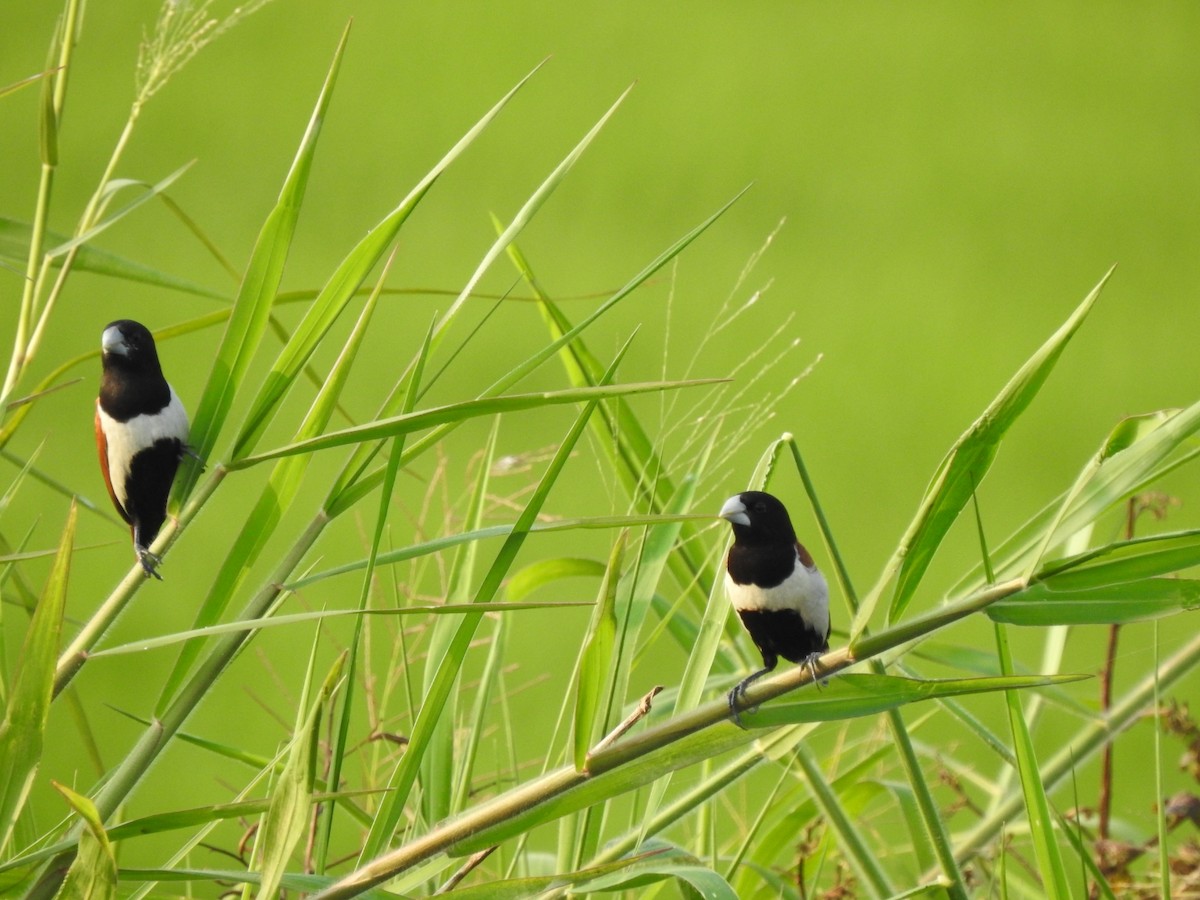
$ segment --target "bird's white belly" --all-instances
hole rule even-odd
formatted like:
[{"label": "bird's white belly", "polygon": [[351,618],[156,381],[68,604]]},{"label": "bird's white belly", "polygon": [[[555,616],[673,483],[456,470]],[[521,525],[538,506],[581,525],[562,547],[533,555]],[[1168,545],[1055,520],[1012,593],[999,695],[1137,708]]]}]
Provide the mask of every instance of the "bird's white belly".
[{"label": "bird's white belly", "polygon": [[122,504],[126,505],[126,485],[131,461],[137,453],[154,445],[158,440],[175,439],[185,443],[189,435],[189,427],[186,411],[172,388],[168,405],[157,413],[138,415],[125,422],[117,421],[98,406],[97,410],[107,447],[107,461],[110,481],[115,495]]},{"label": "bird's white belly", "polygon": [[771,611],[794,610],[812,628],[820,634],[825,634],[829,629],[828,588],[825,578],[818,569],[806,567],[798,561],[792,574],[784,581],[774,587],[766,588],[751,584],[736,584],[726,572],[726,593],[736,611]]}]

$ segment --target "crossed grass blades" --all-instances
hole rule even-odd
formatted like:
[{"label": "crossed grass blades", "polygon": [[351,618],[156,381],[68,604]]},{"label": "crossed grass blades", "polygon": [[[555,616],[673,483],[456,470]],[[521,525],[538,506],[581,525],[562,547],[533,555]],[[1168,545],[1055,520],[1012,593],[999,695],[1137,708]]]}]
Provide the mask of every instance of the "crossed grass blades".
[{"label": "crossed grass blades", "polygon": [[[727,722],[723,693],[751,664],[713,573],[723,546],[705,514],[746,451],[745,420],[765,420],[798,379],[769,394],[763,376],[794,362],[795,341],[770,343],[727,379],[702,379],[705,344],[693,349],[681,377],[634,384],[617,379],[632,337],[607,360],[588,349],[588,329],[654,276],[668,283],[666,317],[677,315],[671,268],[729,205],[687,233],[576,321],[543,290],[515,240],[621,103],[621,98],[535,188],[440,316],[434,318],[365,423],[354,422],[344,396],[385,291],[396,237],[441,175],[508,106],[528,78],[499,100],[336,266],[322,288],[282,295],[279,288],[347,40],[344,34],[288,174],[242,273],[167,194],[184,169],[150,184],[112,178],[145,102],[222,27],[204,5],[168,4],[144,51],[138,101],[72,237],[46,228],[68,79],[83,32],[78,1],[67,0],[47,71],[3,92],[40,87],[43,157],[33,218],[0,222],[0,254],[26,278],[5,382],[0,447],[17,467],[0,509],[22,502],[31,479],[57,490],[63,533],[40,594],[27,583],[38,552],[4,534],[6,626],[24,631],[19,656],[0,660],[5,717],[0,728],[0,887],[11,895],[84,897],[237,889],[243,894],[546,897],[609,891],[645,897],[674,883],[688,896],[968,896],[976,892],[1061,897],[1120,889],[1167,895],[1195,878],[1176,830],[1195,816],[1186,796],[1160,802],[1141,842],[1120,842],[1093,827],[1069,787],[1076,771],[1115,742],[1200,663],[1198,637],[1125,679],[1129,687],[1091,714],[1066,687],[1062,648],[1068,630],[1189,614],[1199,590],[1183,573],[1200,562],[1200,532],[1159,533],[1094,544],[1091,526],[1194,457],[1200,404],[1122,421],[1063,494],[993,549],[975,507],[981,565],[917,615],[928,564],[983,482],[1005,436],[1031,402],[1098,298],[1102,281],[952,447],[879,579],[859,597],[795,438],[770,442],[748,484],[767,488],[794,469],[807,494],[852,625],[823,661],[828,688],[795,692],[809,674],[793,668],[752,687],[746,732]],[[47,403],[94,354],[62,362],[38,384],[28,383],[64,290],[77,270],[212,298],[215,311],[157,332],[157,339],[222,327],[191,437],[209,467],[189,466],[175,486],[174,519],[153,550],[187,552],[193,521],[211,499],[263,466],[270,470],[238,533],[200,551],[221,560],[188,629],[115,646],[104,635],[145,583],[135,566],[78,624],[65,618],[79,511],[99,515],[83,483],[62,485],[9,449],[35,404]],[[262,635],[284,628],[309,650],[285,742],[269,758],[185,731],[189,718],[215,691],[230,690],[230,665]],[[506,256],[546,327],[546,344],[484,389],[433,407],[422,400],[454,374],[463,349],[485,349],[511,306],[500,302],[469,326],[482,276]],[[237,279],[233,298],[95,248],[93,239],[152,201],[167,203]],[[533,670],[510,649],[515,616],[562,615],[578,604],[534,596],[575,596],[588,578],[597,586],[573,670],[550,673],[560,698],[553,720],[523,726],[512,711]],[[90,722],[99,717],[78,687],[91,667],[164,652],[175,654],[154,708],[137,715],[142,732],[114,763],[101,760]],[[222,764],[227,799],[198,809],[164,808],[138,793],[150,768],[183,765],[162,750],[184,741]],[[94,784],[60,785],[62,819],[47,823],[27,801],[39,778],[48,718],[74,709],[78,743],[97,771]],[[547,515],[545,503],[571,468],[587,468],[619,512],[565,519]],[[573,417],[554,447],[508,451],[507,422],[562,405]],[[679,682],[643,698],[631,673],[663,651],[684,659]],[[325,567],[317,555],[323,534],[361,523],[363,558]],[[331,452],[345,454],[313,513],[295,503],[311,462]],[[553,533],[612,533],[606,558],[553,556]],[[749,284],[757,254],[714,317],[713,335],[755,309]],[[994,622],[994,652],[954,645],[953,623],[982,613]],[[1063,751],[1041,759],[1034,739],[1050,708],[1075,724]],[[1043,639],[1046,675],[1019,673],[1009,644]],[[450,436],[474,418],[492,421],[482,448],[462,459]],[[982,693],[1002,692],[1009,731],[994,732],[970,703]],[[521,393],[522,380],[557,359],[566,383],[554,390]],[[358,318],[325,371],[313,357],[352,308]],[[1194,745],[1196,728],[1184,706],[1171,706],[1169,731]],[[151,838],[173,847],[159,863],[133,868]],[[287,330],[275,313],[283,302],[305,303],[300,325]],[[971,746],[936,739],[949,721]],[[960,674],[935,680],[921,674],[933,665]],[[263,439],[282,430],[293,438],[264,450]],[[397,519],[396,509],[415,510],[413,527]],[[424,485],[407,476],[422,461]]]}]

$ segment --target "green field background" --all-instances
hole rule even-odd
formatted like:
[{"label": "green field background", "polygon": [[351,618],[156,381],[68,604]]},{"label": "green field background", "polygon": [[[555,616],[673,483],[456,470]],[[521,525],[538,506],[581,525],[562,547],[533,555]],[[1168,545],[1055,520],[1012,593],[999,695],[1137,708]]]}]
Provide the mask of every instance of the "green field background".
[{"label": "green field background", "polygon": [[[632,94],[519,241],[545,289],[576,319],[748,184],[747,194],[677,262],[596,326],[588,345],[606,359],[637,328],[621,379],[724,377],[765,348],[738,376],[752,375],[793,340],[800,341],[752,390],[768,395],[811,368],[772,410],[723,423],[748,435],[742,452],[703,480],[701,510],[744,488],[763,447],[784,430],[796,434],[858,588],[865,591],[896,544],[940,458],[1020,365],[1115,263],[1114,278],[1037,401],[1012,432],[979,496],[989,539],[999,540],[1068,485],[1121,416],[1194,402],[1200,375],[1200,6],[1177,3],[535,3],[276,0],[206,49],[149,103],[117,176],[155,182],[192,159],[196,163],[169,193],[240,268],[285,175],[343,27],[354,24],[282,287],[319,288],[339,260],[503,93],[540,61],[549,60],[484,137],[439,182],[401,234],[391,286],[438,290],[383,301],[345,405],[359,422],[369,418],[438,310],[444,311],[494,239],[490,213],[507,220],[628,85]],[[129,110],[138,44],[158,13],[155,2],[90,3],[67,102],[50,227],[69,234]],[[287,736],[312,632],[264,634],[186,730],[266,755]],[[233,477],[165,561],[163,583],[145,586],[107,644],[188,628],[220,558],[267,473],[256,470]],[[218,302],[76,272],[28,384],[97,343],[104,323],[127,316],[158,329],[219,307]],[[527,757],[539,753],[588,618],[587,611],[522,614],[509,651],[513,708]],[[73,373],[83,380],[40,402],[9,451],[106,507],[90,436],[98,362]],[[163,651],[90,663],[76,680],[106,760],[123,753],[140,729],[112,709],[148,715],[174,654]],[[231,295],[237,286],[163,206],[152,202],[102,235],[96,246]],[[547,340],[533,305],[506,302],[429,403],[467,398]],[[27,221],[34,206],[38,161],[37,88],[0,98],[0,215]],[[128,570],[127,536],[113,519],[82,514],[67,613],[78,621]],[[491,423],[475,421],[401,479],[392,540],[405,544],[439,466],[445,466],[445,497],[457,499]],[[133,801],[150,809],[212,802],[229,796],[211,757],[177,746]],[[0,84],[43,69],[58,4],[8,3],[0,27]],[[546,510],[561,517],[622,512],[627,501],[597,467],[598,447],[584,442]],[[93,782],[68,712],[56,706],[34,801],[47,823],[63,813],[48,778],[86,788]],[[30,548],[51,548],[62,528],[67,501],[41,485],[28,485],[0,521],[10,541],[32,529]],[[160,345],[166,374],[194,410],[220,335],[213,328]],[[575,411],[565,407],[503,422],[498,453],[529,454],[557,443]],[[979,555],[974,529],[964,520],[938,557],[914,608],[927,609]],[[711,423],[687,419],[692,397],[639,399],[635,408],[663,436],[664,453]],[[611,533],[530,540],[521,563],[552,556],[607,557]],[[371,521],[351,516],[321,543],[315,569],[361,557]],[[1149,816],[1151,771],[1128,764],[1115,799],[1117,816]],[[1184,468],[1163,486],[1184,499],[1161,529],[1200,525],[1196,471]],[[784,468],[774,486],[826,566],[796,474]],[[677,680],[684,657],[666,646],[633,675],[634,690]],[[1154,625],[1125,628],[1116,670],[1146,671]],[[1067,671],[1099,670],[1104,629],[1073,634]],[[353,604],[359,583],[352,578],[288,602],[291,610]],[[10,344],[21,287],[19,273],[0,269],[0,339]],[[341,458],[316,459],[296,508],[314,510]],[[479,287],[496,295],[512,288],[516,272],[501,259]],[[1195,630],[1193,615],[1162,628],[1163,656]],[[955,636],[990,653],[990,625],[967,622]],[[566,383],[557,367],[545,367],[530,385],[551,390]],[[592,599],[596,586],[583,582],[544,599]],[[497,480],[497,495],[518,496],[531,474]],[[705,343],[715,323],[762,291],[753,305]],[[1080,772],[1081,803],[1094,803],[1095,771]],[[1041,644],[1016,644],[1021,663],[1036,668]],[[41,585],[48,562],[24,564],[30,583]],[[834,597],[834,630],[847,626],[844,602]],[[1088,681],[1072,692],[1091,705],[1097,686]],[[4,634],[11,660],[24,627]],[[1004,728],[999,697],[982,705]],[[301,306],[280,308],[284,323],[299,322]],[[1039,746],[1054,747],[1053,725],[1038,734]],[[263,447],[291,437],[276,424]],[[771,241],[744,280],[743,267]]]}]

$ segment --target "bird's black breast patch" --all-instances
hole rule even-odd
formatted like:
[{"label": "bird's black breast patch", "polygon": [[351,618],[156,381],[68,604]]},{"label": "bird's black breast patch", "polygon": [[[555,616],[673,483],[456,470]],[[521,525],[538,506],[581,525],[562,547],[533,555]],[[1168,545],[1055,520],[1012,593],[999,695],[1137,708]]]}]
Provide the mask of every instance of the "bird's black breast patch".
[{"label": "bird's black breast patch", "polygon": [[798,612],[790,609],[778,610],[738,610],[738,614],[755,644],[761,652],[767,667],[774,667],[774,658],[780,656],[792,662],[800,662],[813,653],[828,651],[828,632],[820,634],[810,626]]},{"label": "bird's black breast patch", "polygon": [[797,562],[797,553],[794,544],[772,545],[746,545],[736,542],[730,548],[727,559],[727,569],[730,577],[735,584],[744,585],[753,585],[763,588],[775,587],[791,576]]}]

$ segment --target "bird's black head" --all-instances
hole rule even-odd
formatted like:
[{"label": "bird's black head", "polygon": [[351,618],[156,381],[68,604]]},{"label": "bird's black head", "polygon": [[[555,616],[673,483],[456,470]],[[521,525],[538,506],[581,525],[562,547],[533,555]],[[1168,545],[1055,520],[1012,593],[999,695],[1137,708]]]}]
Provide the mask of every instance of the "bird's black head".
[{"label": "bird's black head", "polygon": [[722,506],[719,515],[731,523],[736,541],[742,544],[755,545],[777,544],[791,546],[797,539],[786,508],[775,496],[759,491],[747,491],[730,498]]},{"label": "bird's black head", "polygon": [[106,326],[102,334],[102,360],[105,371],[112,369],[131,374],[156,374],[161,376],[161,369],[152,335],[146,327],[134,320],[117,320]]}]

